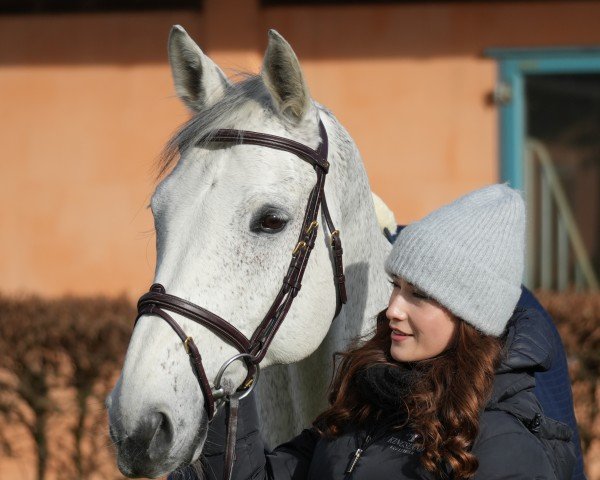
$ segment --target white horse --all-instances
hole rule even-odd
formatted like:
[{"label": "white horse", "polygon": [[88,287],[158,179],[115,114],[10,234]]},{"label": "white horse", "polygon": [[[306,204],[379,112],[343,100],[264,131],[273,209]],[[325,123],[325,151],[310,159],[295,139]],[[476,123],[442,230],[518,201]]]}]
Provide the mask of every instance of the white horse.
[{"label": "white horse", "polygon": [[[207,132],[221,127],[250,130],[291,138],[315,149],[319,144],[318,119],[322,120],[329,138],[329,170],[325,190],[330,211],[343,243],[348,302],[332,324],[337,302],[326,229],[321,226],[303,281],[303,286],[260,367],[270,366],[259,381],[259,399],[267,440],[276,441],[289,437],[309,423],[325,404],[325,392],[331,376],[333,352],[346,348],[350,340],[369,331],[376,313],[385,306],[390,290],[382,266],[390,247],[378,227],[368,181],[357,146],[333,115],[310,98],[296,55],[283,37],[271,30],[261,74],[233,84],[178,25],[169,37],[169,57],[177,93],[194,115],[170,142],[170,151],[180,154],[175,166],[156,188],[151,201],[157,236],[156,282],[165,286],[167,291],[216,313],[250,337],[281,286],[302,221],[308,195],[315,182],[315,173],[309,164],[290,153],[253,145],[232,145],[222,148],[197,143]],[[207,422],[203,395],[181,341],[164,321],[150,314],[139,319],[131,339],[120,378],[107,400],[111,435],[116,445],[119,469],[127,476],[159,477],[199,458],[206,438]],[[220,366],[238,351],[203,326],[176,314],[172,315],[199,347],[210,382]],[[243,381],[247,371],[237,362],[226,371],[224,383],[231,392]],[[166,164],[175,163],[173,154]]]}]

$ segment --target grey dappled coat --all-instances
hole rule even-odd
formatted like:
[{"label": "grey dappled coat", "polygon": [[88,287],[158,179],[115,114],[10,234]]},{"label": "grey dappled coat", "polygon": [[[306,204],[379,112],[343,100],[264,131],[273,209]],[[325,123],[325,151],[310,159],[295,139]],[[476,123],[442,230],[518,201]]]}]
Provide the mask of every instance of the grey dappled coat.
[{"label": "grey dappled coat", "polygon": [[[480,419],[480,431],[472,449],[479,461],[479,468],[474,478],[490,480],[511,479],[547,479],[566,480],[571,478],[575,458],[570,429],[565,425],[543,416],[540,405],[533,393],[535,372],[549,369],[552,350],[547,324],[536,310],[517,308],[509,324],[504,358],[497,372],[490,401]],[[419,462],[419,450],[415,436],[409,428],[376,436],[375,441],[369,442],[352,472],[345,473],[356,451],[365,441],[366,432],[350,428],[341,436],[332,440],[321,438],[314,429],[306,429],[298,436],[270,452],[266,451],[258,430],[259,423],[253,399],[249,398],[241,403],[233,479],[319,480],[338,479],[366,480],[383,479],[432,479],[432,475],[424,471]],[[212,423],[206,445],[202,469],[208,479],[221,480],[223,467],[224,415],[220,414]],[[191,467],[170,478],[198,478]]]}]

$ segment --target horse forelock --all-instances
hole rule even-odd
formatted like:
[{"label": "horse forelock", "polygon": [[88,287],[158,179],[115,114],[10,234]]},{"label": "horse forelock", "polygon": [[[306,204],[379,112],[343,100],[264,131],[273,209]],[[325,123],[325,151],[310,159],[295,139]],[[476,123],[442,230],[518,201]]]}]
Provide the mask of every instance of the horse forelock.
[{"label": "horse forelock", "polygon": [[242,74],[244,78],[240,81],[229,85],[223,97],[208,108],[195,113],[186,123],[182,125],[168,141],[159,158],[158,165],[158,177],[160,177],[170,169],[177,160],[180,153],[208,138],[209,133],[220,128],[231,128],[231,124],[235,117],[239,117],[241,113],[250,109],[250,104],[253,100],[261,103],[266,103],[266,99],[260,98],[266,96],[266,90],[259,75]]},{"label": "horse forelock", "polygon": [[[310,140],[311,135],[303,130],[303,125],[296,125],[278,111],[260,75],[240,73],[241,80],[228,86],[223,97],[207,108],[195,113],[186,123],[182,125],[168,141],[158,160],[158,178],[164,176],[176,163],[181,153],[192,147],[205,145],[210,142],[211,136],[216,130],[224,128],[241,129],[247,129],[248,124],[257,123],[256,113],[261,110],[264,118],[260,123],[264,125],[266,119],[271,119],[277,122],[291,139],[298,140],[300,136]],[[313,126],[310,121],[308,127],[315,133],[316,120]]]}]

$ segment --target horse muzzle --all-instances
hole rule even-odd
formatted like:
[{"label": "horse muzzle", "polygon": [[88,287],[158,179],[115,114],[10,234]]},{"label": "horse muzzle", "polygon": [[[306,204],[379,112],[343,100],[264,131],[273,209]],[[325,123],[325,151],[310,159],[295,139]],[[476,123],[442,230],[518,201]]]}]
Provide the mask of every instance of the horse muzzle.
[{"label": "horse muzzle", "polygon": [[173,461],[172,453],[175,435],[173,422],[166,413],[157,411],[145,413],[132,431],[126,431],[120,422],[111,422],[109,429],[111,438],[117,449],[117,461],[120,472],[127,477],[142,477],[153,478],[161,476],[171,471],[179,465],[182,461]]}]

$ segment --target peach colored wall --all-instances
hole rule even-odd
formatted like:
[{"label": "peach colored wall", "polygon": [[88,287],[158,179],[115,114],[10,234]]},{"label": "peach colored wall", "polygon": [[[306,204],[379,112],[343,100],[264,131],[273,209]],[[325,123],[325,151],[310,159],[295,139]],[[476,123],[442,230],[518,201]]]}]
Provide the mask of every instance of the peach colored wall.
[{"label": "peach colored wall", "polygon": [[154,258],[151,217],[145,208],[153,185],[153,163],[173,129],[187,118],[187,113],[175,98],[166,59],[166,36],[172,23],[183,22],[198,36],[199,14],[152,14],[37,17],[0,17],[0,101],[1,117],[0,142],[2,146],[0,186],[0,274],[4,280],[2,291],[29,291],[52,295],[64,293],[133,292],[143,288],[152,279]]},{"label": "peach colored wall", "polygon": [[152,164],[169,135],[188,116],[174,96],[166,56],[166,39],[171,23],[181,23],[223,68],[258,70],[269,26],[277,29],[291,42],[300,58],[313,96],[330,108],[347,127],[362,151],[373,188],[393,207],[399,221],[408,222],[468,190],[497,180],[497,110],[484,100],[495,85],[495,62],[482,56],[485,47],[600,44],[600,4],[591,2],[459,3],[331,7],[286,7],[260,8],[256,0],[205,0],[202,12],[192,12],[0,17],[0,141],[2,145],[0,185],[0,274],[3,292],[34,292],[51,295],[94,292],[140,294],[153,278],[154,253],[151,216],[145,208],[153,183]]}]

